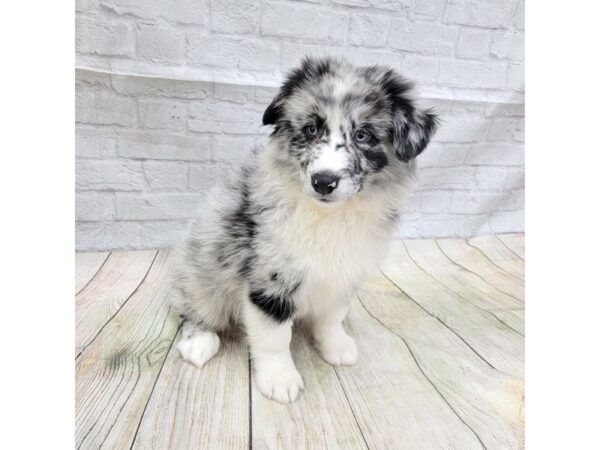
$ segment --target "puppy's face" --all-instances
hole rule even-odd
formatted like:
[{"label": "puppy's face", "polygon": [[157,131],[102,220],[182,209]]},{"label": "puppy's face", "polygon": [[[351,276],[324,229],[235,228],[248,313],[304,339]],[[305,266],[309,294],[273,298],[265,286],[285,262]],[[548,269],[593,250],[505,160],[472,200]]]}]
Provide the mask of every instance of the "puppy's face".
[{"label": "puppy's face", "polygon": [[425,148],[436,127],[436,117],[429,111],[416,110],[409,96],[412,85],[389,69],[376,66],[366,67],[355,67],[344,61],[329,59],[315,60],[306,58],[301,67],[291,73],[274,100],[264,113],[263,123],[275,125],[273,137],[279,140],[287,150],[287,155],[281,155],[280,162],[289,164],[295,167],[303,193],[321,204],[333,204],[341,202],[396,173],[399,165],[407,164]]}]

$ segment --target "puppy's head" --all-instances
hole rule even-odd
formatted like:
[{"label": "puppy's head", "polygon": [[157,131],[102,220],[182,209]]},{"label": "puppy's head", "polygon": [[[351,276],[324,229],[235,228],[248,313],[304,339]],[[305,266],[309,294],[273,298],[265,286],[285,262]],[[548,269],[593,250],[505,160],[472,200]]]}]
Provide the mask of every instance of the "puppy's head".
[{"label": "puppy's head", "polygon": [[408,164],[424,150],[437,126],[436,116],[429,110],[417,110],[410,96],[413,85],[389,68],[378,66],[356,67],[343,60],[306,58],[300,67],[291,72],[273,101],[264,112],[263,125],[274,125],[273,138],[278,140],[286,150],[287,155],[281,155],[280,162],[294,166],[305,195],[321,203],[335,203],[343,201],[398,171],[399,166]]}]

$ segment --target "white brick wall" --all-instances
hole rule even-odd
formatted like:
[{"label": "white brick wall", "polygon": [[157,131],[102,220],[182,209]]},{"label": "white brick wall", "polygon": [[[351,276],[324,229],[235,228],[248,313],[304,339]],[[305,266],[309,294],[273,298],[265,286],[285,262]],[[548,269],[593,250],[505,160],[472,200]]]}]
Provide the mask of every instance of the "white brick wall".
[{"label": "white brick wall", "polygon": [[466,236],[489,232],[522,231],[524,201],[523,0],[336,0],[314,1],[260,0],[176,0],[167,7],[162,0],[82,0],[76,2],[76,190],[77,250],[154,248],[174,245],[212,181],[249,151],[263,143],[268,130],[260,126],[260,118],[285,73],[305,54],[328,54],[345,56],[359,64],[384,63],[417,80],[425,104],[437,107],[444,121],[433,143],[419,159],[420,177],[397,232],[397,237]]}]

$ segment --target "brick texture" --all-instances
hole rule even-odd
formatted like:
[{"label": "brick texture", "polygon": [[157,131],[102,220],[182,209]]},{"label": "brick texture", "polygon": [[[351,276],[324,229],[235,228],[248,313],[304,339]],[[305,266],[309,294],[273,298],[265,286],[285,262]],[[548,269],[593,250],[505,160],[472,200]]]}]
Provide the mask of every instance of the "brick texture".
[{"label": "brick texture", "polygon": [[173,246],[217,177],[226,175],[227,169],[264,144],[269,129],[261,126],[261,116],[286,72],[306,54],[344,56],[359,64],[387,64],[417,81],[425,106],[435,106],[442,117],[442,126],[431,145],[418,159],[419,173],[416,187],[405,208],[396,238],[466,236],[483,233],[523,231],[524,200],[524,0],[330,0],[326,2],[281,0],[173,0],[167,7],[162,0],[77,0],[76,5],[76,238],[77,250],[134,249]]}]

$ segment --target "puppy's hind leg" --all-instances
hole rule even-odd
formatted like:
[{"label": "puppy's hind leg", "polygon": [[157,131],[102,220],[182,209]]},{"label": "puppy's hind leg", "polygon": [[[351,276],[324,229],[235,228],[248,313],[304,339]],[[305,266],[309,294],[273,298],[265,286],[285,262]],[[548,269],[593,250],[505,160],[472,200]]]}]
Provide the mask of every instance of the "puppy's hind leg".
[{"label": "puppy's hind leg", "polygon": [[212,331],[208,330],[201,325],[185,320],[182,326],[182,337],[176,347],[183,359],[200,368],[214,356],[218,352],[220,345],[220,340],[218,335]]}]

